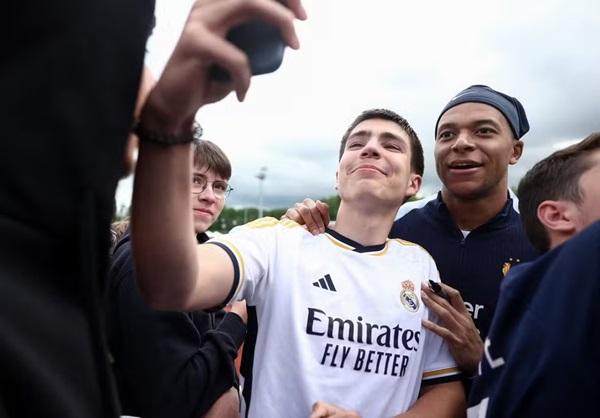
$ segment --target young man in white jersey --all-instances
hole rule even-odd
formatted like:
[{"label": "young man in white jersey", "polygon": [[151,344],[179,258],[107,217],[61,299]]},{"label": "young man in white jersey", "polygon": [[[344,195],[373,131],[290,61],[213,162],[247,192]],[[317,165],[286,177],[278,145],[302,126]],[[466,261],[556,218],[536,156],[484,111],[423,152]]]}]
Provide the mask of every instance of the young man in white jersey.
[{"label": "young man in white jersey", "polygon": [[[138,277],[141,289],[155,306],[182,309],[204,309],[222,305],[234,299],[246,299],[256,330],[256,337],[247,342],[246,355],[254,356],[251,367],[246,362],[244,392],[248,417],[308,417],[314,405],[313,417],[363,416],[368,417],[395,416],[450,417],[463,416],[465,400],[456,366],[441,337],[425,331],[421,324],[422,319],[437,320],[421,301],[421,289],[430,280],[439,281],[437,269],[429,254],[419,246],[399,240],[388,240],[387,236],[399,206],[419,190],[423,165],[422,148],[415,133],[403,118],[388,110],[375,110],[362,113],[344,135],[337,174],[337,188],[342,199],[335,228],[320,236],[314,236],[294,222],[264,218],[238,228],[226,236],[196,247],[182,225],[192,221],[188,206],[173,204],[186,199],[158,194],[186,184],[187,164],[176,163],[190,157],[186,145],[141,149],[134,196],[133,235]],[[153,225],[153,213],[171,221]],[[164,178],[178,180],[165,188]],[[155,174],[160,170],[162,186],[157,184]],[[177,283],[165,281],[167,277],[180,279]]]}]

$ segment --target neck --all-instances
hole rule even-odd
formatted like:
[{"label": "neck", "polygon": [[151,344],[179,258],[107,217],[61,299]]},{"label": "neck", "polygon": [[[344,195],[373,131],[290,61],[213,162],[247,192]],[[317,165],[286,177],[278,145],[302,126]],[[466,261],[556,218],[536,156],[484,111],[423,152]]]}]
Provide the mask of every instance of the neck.
[{"label": "neck", "polygon": [[398,208],[365,207],[359,208],[354,205],[346,203],[343,200],[339,208],[335,224],[332,229],[346,237],[364,246],[377,245],[384,243],[387,239],[395,218]]},{"label": "neck", "polygon": [[549,239],[549,247],[548,251],[552,250],[567,241],[574,236],[578,232],[574,229],[568,230],[569,231],[549,230],[547,227],[546,229]]},{"label": "neck", "polygon": [[460,229],[470,231],[488,222],[498,214],[503,208],[507,201],[507,186],[505,182],[504,187],[500,187],[493,193],[481,197],[473,198],[463,198],[451,193],[445,186],[442,190],[442,198],[448,209],[453,220]]}]

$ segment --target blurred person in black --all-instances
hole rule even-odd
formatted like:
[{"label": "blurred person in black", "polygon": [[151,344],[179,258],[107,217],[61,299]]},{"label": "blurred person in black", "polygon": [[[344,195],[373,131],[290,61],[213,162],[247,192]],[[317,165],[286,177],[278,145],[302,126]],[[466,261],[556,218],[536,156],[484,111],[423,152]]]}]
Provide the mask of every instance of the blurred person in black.
[{"label": "blurred person in black", "polygon": [[[57,2],[10,1],[3,7],[0,42],[3,58],[0,74],[0,125],[3,129],[0,144],[0,371],[0,408],[9,416],[111,417],[119,413],[107,355],[99,300],[104,290],[115,188],[122,171],[122,156],[133,121],[132,117],[141,75],[145,45],[153,20],[154,0],[61,0]],[[270,0],[235,1],[195,1],[174,54],[161,77],[151,110],[144,112],[147,126],[166,124],[177,119],[180,92],[195,88],[194,78],[182,78],[181,74],[197,67],[198,63],[219,63],[229,70],[237,71],[230,82],[213,83],[210,100],[217,101],[234,89],[242,99],[249,85],[250,73],[241,51],[237,50],[237,64],[234,69],[226,59],[235,49],[223,39],[234,24],[259,16],[271,21],[291,39],[293,14]],[[221,52],[208,61],[202,56],[207,44],[219,43]],[[288,3],[297,16],[304,13],[298,0]],[[196,111],[183,114],[190,126]]]},{"label": "blurred person in black", "polygon": [[130,128],[142,70],[145,45],[153,23],[154,0],[62,0],[58,2],[7,1],[3,8],[1,47],[3,57],[0,73],[0,124],[2,131],[0,150],[0,397],[8,416],[106,417],[117,415],[103,336],[99,297],[104,286],[114,194],[117,181],[121,174],[123,150]]}]

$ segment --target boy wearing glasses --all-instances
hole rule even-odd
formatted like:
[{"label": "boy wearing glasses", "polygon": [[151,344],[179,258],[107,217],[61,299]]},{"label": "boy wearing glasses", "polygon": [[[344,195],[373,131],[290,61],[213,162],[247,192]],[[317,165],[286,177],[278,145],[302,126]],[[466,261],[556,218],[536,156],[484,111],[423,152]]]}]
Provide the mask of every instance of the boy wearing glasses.
[{"label": "boy wearing glasses", "polygon": [[[147,417],[202,417],[210,410],[211,416],[226,417],[236,416],[239,403],[236,387],[234,359],[246,333],[246,312],[242,303],[235,304],[230,313],[182,312],[155,311],[144,303],[137,287],[130,238],[127,234],[115,247],[109,275],[108,337],[123,414]],[[191,187],[194,229],[199,244],[208,240],[206,232],[219,216],[231,187],[227,184],[231,174],[230,162],[220,148],[211,142],[201,140],[193,144],[194,160]],[[220,398],[219,404],[211,407]]]}]

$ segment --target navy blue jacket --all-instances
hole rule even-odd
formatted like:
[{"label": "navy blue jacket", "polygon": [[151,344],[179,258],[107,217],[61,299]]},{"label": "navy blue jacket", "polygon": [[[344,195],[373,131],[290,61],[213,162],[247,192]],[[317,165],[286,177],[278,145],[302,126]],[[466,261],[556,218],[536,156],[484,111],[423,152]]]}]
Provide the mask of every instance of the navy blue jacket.
[{"label": "navy blue jacket", "polygon": [[597,417],[599,413],[598,398],[600,394],[600,309],[598,305],[600,298],[600,222],[596,222],[580,234],[531,263],[516,267],[503,282],[497,311],[491,326],[481,367],[482,374],[474,382],[469,404],[487,410],[487,415],[472,415],[491,418],[510,417],[544,418],[553,417]]},{"label": "navy blue jacket", "polygon": [[428,251],[435,260],[443,282],[459,290],[483,339],[487,335],[490,323],[495,310],[501,281],[512,265],[534,259],[538,253],[528,240],[522,227],[518,213],[514,209],[510,196],[505,206],[493,219],[470,232],[465,239],[460,230],[453,220],[439,192],[437,198],[429,202],[421,208],[412,210],[394,223],[390,237],[399,238],[419,244]]},{"label": "navy blue jacket", "polygon": [[246,327],[238,315],[231,313],[179,312],[155,311],[145,304],[137,287],[129,234],[118,243],[113,255],[109,276],[108,315],[107,320],[109,344],[114,360],[114,370],[123,414],[153,418],[200,418],[221,395],[237,383],[237,377],[234,365],[234,359],[246,333]]}]

